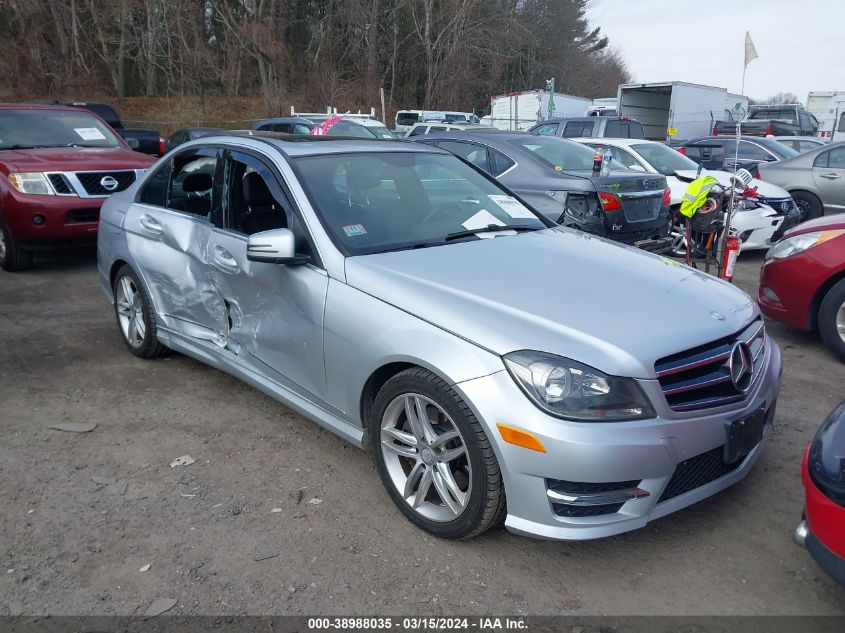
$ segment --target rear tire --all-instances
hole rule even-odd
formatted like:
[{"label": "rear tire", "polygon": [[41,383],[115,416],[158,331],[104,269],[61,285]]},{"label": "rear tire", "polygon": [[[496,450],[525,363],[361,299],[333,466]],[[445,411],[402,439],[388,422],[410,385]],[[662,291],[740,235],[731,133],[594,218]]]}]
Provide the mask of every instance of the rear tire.
[{"label": "rear tire", "polygon": [[152,303],[134,271],[127,264],[120,268],[115,276],[113,287],[115,317],[123,340],[130,352],[136,356],[143,358],[154,358],[166,353],[169,349],[158,342],[156,321]]},{"label": "rear tire", "polygon": [[819,332],[825,344],[841,361],[845,362],[845,278],[834,285],[827,293],[822,301],[819,311],[818,318]]},{"label": "rear tire", "polygon": [[400,510],[412,523],[438,537],[449,539],[467,539],[482,533],[502,520],[507,509],[501,472],[489,439],[469,407],[445,381],[423,368],[413,367],[390,378],[377,394],[369,421],[370,440],[378,472],[389,495]]},{"label": "rear tire", "polygon": [[33,254],[31,251],[23,250],[20,246],[12,237],[4,222],[0,219],[0,267],[9,272],[16,272],[31,267],[33,260]]},{"label": "rear tire", "polygon": [[823,206],[819,198],[810,192],[802,191],[796,191],[791,194],[801,214],[800,221],[802,222],[820,217],[824,214]]}]

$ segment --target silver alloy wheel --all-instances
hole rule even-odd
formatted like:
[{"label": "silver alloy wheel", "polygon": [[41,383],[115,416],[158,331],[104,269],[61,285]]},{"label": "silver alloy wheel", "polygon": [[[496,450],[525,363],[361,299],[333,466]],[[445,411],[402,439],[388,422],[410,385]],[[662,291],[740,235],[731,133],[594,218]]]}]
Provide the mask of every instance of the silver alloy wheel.
[{"label": "silver alloy wheel", "polygon": [[146,327],[144,322],[142,300],[140,290],[129,276],[122,276],[116,285],[115,298],[119,323],[126,341],[133,347],[140,347],[144,344]]},{"label": "silver alloy wheel", "polygon": [[845,302],[840,306],[837,312],[835,321],[838,334],[844,343],[845,341]]},{"label": "silver alloy wheel", "polygon": [[5,259],[6,253],[6,246],[5,235],[4,231],[0,228],[0,260]]},{"label": "silver alloy wheel", "polygon": [[676,222],[672,226],[670,230],[671,244],[671,254],[677,257],[685,257],[687,249],[685,224]]},{"label": "silver alloy wheel", "polygon": [[455,520],[465,510],[471,494],[472,471],[463,437],[449,415],[437,404],[426,396],[407,392],[396,397],[387,406],[381,420],[380,444],[386,470],[397,491],[418,514],[433,521],[443,522]]}]

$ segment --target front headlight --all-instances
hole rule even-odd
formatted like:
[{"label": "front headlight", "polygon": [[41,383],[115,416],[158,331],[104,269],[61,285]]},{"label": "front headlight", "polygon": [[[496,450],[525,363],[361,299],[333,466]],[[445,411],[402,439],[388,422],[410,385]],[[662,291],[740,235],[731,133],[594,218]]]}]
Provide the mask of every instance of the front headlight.
[{"label": "front headlight", "polygon": [[839,504],[845,506],[845,402],[842,402],[830,415],[817,433],[811,445],[808,460],[808,469],[811,478],[818,488],[829,498]]},{"label": "front headlight", "polygon": [[32,172],[30,173],[10,173],[8,178],[13,187],[18,191],[26,194],[49,195],[56,195],[46,175],[40,172]]},{"label": "front headlight", "polygon": [[765,259],[782,259],[802,252],[810,248],[823,243],[828,240],[839,236],[845,234],[845,230],[839,229],[835,230],[821,231],[802,234],[782,240],[773,246],[766,254]]},{"label": "front headlight", "polygon": [[646,396],[634,380],[610,376],[590,367],[569,359],[541,352],[529,351],[518,351],[503,356],[506,366],[515,380],[532,401],[541,409],[554,416],[575,421],[609,422],[640,419],[654,417],[655,413]]}]

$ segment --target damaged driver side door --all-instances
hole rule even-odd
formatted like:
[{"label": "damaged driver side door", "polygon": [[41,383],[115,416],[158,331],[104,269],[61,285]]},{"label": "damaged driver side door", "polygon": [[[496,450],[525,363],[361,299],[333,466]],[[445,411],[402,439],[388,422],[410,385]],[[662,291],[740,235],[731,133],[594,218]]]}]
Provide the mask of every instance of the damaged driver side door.
[{"label": "damaged driver side door", "polygon": [[[317,259],[315,250],[279,174],[269,161],[246,151],[228,151],[225,156],[222,178],[223,226],[213,229],[209,238],[206,257],[225,318],[219,326],[227,341],[226,351],[231,359],[323,406],[326,384],[323,349],[323,317],[329,277]],[[287,265],[249,261],[246,255],[248,235],[279,228],[288,228],[294,233],[298,254],[311,256],[307,264]]]}]

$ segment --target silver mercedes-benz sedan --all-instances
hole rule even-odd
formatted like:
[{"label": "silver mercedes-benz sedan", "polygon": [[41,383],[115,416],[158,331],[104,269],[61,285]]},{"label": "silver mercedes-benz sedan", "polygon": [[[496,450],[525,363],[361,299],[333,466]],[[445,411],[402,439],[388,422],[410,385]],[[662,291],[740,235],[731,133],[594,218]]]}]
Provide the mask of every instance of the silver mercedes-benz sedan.
[{"label": "silver mercedes-benz sedan", "polygon": [[556,227],[490,177],[450,153],[419,144],[338,139],[217,136],[190,142],[165,155],[133,188],[110,197],[102,209],[98,249],[100,279],[126,346],[137,357],[152,358],[172,349],[229,372],[360,447],[370,450],[389,495],[409,520],[439,537],[460,539],[477,535],[501,520],[513,532],[553,539],[587,539],[625,532],[705,498],[742,479],[757,460],[770,431],[779,385],[781,357],[752,298],[729,284],[669,260],[570,229]]}]

